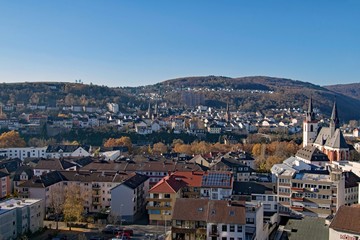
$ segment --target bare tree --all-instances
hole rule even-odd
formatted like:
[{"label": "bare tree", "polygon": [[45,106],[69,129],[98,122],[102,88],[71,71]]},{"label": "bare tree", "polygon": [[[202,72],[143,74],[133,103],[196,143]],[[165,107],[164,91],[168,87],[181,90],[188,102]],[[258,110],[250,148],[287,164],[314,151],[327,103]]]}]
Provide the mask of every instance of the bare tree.
[{"label": "bare tree", "polygon": [[55,215],[56,229],[58,229],[58,225],[59,217],[62,212],[64,208],[64,200],[63,187],[60,185],[55,185],[57,186],[52,186],[50,191],[49,198],[49,212]]}]

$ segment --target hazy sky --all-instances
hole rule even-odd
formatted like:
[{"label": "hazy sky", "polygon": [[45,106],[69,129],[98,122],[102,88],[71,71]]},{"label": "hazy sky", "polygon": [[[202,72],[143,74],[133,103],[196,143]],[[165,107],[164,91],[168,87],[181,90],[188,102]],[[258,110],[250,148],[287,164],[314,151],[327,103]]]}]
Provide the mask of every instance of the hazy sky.
[{"label": "hazy sky", "polygon": [[85,83],[112,86],[135,86],[151,84],[176,77],[210,75],[217,75],[233,77],[260,75],[289,78],[324,85],[343,83],[360,82],[360,0],[305,0],[297,1],[285,0],[281,1],[273,0],[233,0],[188,0],[174,1],[146,0],[142,1],[130,0],[93,0],[25,1],[9,0],[0,2],[0,82],[62,81],[73,82],[79,78]]}]

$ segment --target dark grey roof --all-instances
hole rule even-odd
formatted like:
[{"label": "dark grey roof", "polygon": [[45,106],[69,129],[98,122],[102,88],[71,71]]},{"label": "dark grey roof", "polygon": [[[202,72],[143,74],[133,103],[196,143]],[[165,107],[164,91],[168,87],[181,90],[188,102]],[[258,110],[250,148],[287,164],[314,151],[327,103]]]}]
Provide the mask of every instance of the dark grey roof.
[{"label": "dark grey roof", "polygon": [[89,146],[75,145],[49,145],[46,150],[46,153],[58,153],[61,149],[64,152],[73,152],[79,148],[80,147],[81,147],[87,151],[89,151],[90,147]]},{"label": "dark grey roof", "polygon": [[0,162],[0,169],[2,168],[6,168],[6,169],[9,173],[13,173],[16,172],[16,171],[22,163],[23,162],[19,159],[18,158],[14,159],[4,160]]},{"label": "dark grey roof", "polygon": [[83,167],[93,162],[93,159],[90,157],[84,157],[77,159],[73,160],[74,163],[81,167]]},{"label": "dark grey roof", "polygon": [[355,174],[352,172],[345,172],[341,173],[345,176],[345,188],[351,188],[359,186],[358,184],[360,181],[360,177]]},{"label": "dark grey roof", "polygon": [[322,127],[320,131],[315,140],[314,143],[321,146],[327,146],[333,148],[349,148],[342,133],[340,129],[335,129],[334,133],[332,135],[331,133],[331,129],[328,127]]},{"label": "dark grey roof", "polygon": [[297,157],[305,159],[309,161],[321,161],[328,162],[329,160],[327,156],[327,155],[322,152],[317,148],[313,146],[309,145],[307,145],[307,146],[299,150],[296,154]]},{"label": "dark grey roof", "polygon": [[234,168],[236,168],[236,172],[246,172],[250,173],[255,171],[254,170],[248,166],[242,163],[241,163],[239,159],[231,158],[226,158],[222,157],[221,160],[212,166],[211,169],[218,170],[230,170],[230,171]]},{"label": "dark grey roof", "polygon": [[129,187],[130,188],[135,189],[140,185],[146,181],[146,180],[150,178],[149,177],[144,175],[138,174],[137,174],[133,176],[123,182],[123,184]]},{"label": "dark grey roof", "polygon": [[34,172],[32,168],[28,166],[22,166],[18,168],[15,173],[14,178],[13,180],[16,181],[20,181],[20,175],[24,172],[28,175],[28,179],[30,179],[34,176]]},{"label": "dark grey roof", "polygon": [[9,174],[2,171],[0,171],[0,178],[2,178],[8,176],[9,176]]},{"label": "dark grey roof", "polygon": [[245,182],[235,181],[233,184],[233,194],[236,195],[242,195],[261,194],[270,194],[275,192],[276,190],[276,186],[274,183],[254,182]]}]

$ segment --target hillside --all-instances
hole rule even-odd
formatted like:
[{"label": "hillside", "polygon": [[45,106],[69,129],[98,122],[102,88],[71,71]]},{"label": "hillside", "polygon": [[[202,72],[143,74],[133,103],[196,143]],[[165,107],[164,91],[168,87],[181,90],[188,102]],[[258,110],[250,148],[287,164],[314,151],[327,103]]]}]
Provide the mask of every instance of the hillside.
[{"label": "hillside", "polygon": [[[225,108],[228,102],[231,110],[250,111],[261,111],[266,114],[267,109],[278,108],[301,108],[306,109],[308,100],[311,95],[314,101],[314,106],[327,116],[330,116],[333,102],[336,98],[339,114],[342,122],[354,119],[360,119],[360,84],[339,85],[323,87],[306,82],[287,79],[261,76],[237,78],[233,78],[218,76],[206,76],[202,77],[187,77],[168,80],[152,85],[138,87],[116,88],[78,83],[48,83],[44,82],[24,83],[0,83],[0,103],[7,105],[30,104],[52,106],[69,106],[73,105],[106,107],[106,103],[111,102],[119,103],[120,111],[129,112],[135,109],[147,110],[149,102],[165,102],[170,107],[183,107],[182,94],[188,91],[204,95],[206,106]],[[158,100],[154,100],[154,94],[159,94]]]},{"label": "hillside", "polygon": [[[335,90],[328,89],[320,86],[305,82],[288,79],[260,76],[250,77],[234,78],[212,76],[198,77],[179,78],[165,81],[155,85],[157,88],[168,89],[169,87],[185,89],[192,88],[234,89],[230,92],[224,91],[202,91],[208,102],[225,107],[227,100],[234,108],[246,111],[256,110],[265,111],[270,108],[306,108],[308,99],[312,97],[314,101],[314,106],[327,115],[330,116],[334,100],[336,99],[338,106],[338,110],[342,121],[347,121],[351,119],[360,119],[360,99],[356,99],[346,95],[339,93]],[[179,99],[179,95],[174,97],[174,93],[168,93],[173,96],[168,96],[168,99]],[[250,90],[261,90],[255,94]]]},{"label": "hillside", "polygon": [[341,84],[325,86],[323,87],[331,91],[333,91],[347,96],[360,100],[360,83],[354,83],[350,84]]}]

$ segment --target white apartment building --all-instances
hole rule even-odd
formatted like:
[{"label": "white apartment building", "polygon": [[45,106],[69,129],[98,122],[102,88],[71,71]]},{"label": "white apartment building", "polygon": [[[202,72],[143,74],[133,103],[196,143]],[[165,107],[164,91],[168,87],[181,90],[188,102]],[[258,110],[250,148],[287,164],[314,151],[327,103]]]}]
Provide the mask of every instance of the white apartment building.
[{"label": "white apartment building", "polygon": [[18,158],[22,160],[23,160],[27,158],[45,158],[46,155],[45,154],[47,147],[27,147],[23,148],[4,148],[0,149],[0,156],[5,157],[11,159]]},{"label": "white apartment building", "polygon": [[44,211],[43,200],[39,199],[10,199],[0,203],[0,239],[8,240],[13,239],[18,239],[19,236],[29,231],[33,233],[39,230],[43,227]]},{"label": "white apartment building", "polygon": [[142,216],[145,211],[146,201],[145,201],[149,191],[149,177],[144,175],[136,174],[115,187],[111,189],[111,215],[115,217],[119,221],[133,222],[137,219]]}]

